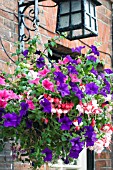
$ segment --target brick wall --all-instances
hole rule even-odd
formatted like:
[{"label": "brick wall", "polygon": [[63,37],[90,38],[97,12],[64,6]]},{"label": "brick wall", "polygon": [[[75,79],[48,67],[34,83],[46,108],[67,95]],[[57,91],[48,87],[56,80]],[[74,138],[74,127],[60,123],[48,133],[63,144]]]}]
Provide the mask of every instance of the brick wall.
[{"label": "brick wall", "polygon": [[[88,44],[89,45],[94,44],[95,40],[96,42],[100,42],[103,44],[99,48],[100,51],[105,52],[100,54],[100,59],[104,59],[106,64],[106,68],[110,67],[111,65],[111,60],[109,55],[103,53],[108,53],[112,56],[112,37],[111,33],[112,25],[112,8],[111,1],[109,0],[99,0],[102,4],[102,6],[97,7],[97,11],[98,25],[99,34],[98,37],[89,38],[76,41],[63,40],[59,43],[62,45],[69,48],[75,47],[80,45],[84,45],[84,43]],[[15,47],[13,46],[14,42],[18,40],[18,21],[16,17],[18,14],[17,9],[18,11],[18,5],[17,0],[0,0],[0,37],[2,38],[2,42],[9,56],[11,55],[11,53],[15,51]],[[32,35],[34,35],[40,32],[41,40],[42,44],[47,42],[50,37],[54,37],[56,35],[55,31],[56,21],[57,11],[57,7],[52,8],[46,7],[39,7],[39,12],[40,26],[38,32],[33,32]],[[95,170],[109,170],[113,169],[113,168],[111,164],[111,155],[113,154],[108,151],[104,151],[101,156],[95,155]],[[12,71],[14,67],[13,62],[11,67],[7,67],[6,62],[10,61],[6,54],[5,53],[1,44],[0,42],[0,70],[6,70],[10,73]],[[15,170],[26,170],[28,169],[28,165],[24,165],[17,163],[15,165]],[[55,4],[51,0],[47,0],[49,1],[40,2],[40,4],[46,5],[50,6]],[[40,50],[43,46],[39,46]],[[9,11],[9,13],[7,12],[5,11]],[[46,30],[44,29],[42,28],[46,28]]]}]

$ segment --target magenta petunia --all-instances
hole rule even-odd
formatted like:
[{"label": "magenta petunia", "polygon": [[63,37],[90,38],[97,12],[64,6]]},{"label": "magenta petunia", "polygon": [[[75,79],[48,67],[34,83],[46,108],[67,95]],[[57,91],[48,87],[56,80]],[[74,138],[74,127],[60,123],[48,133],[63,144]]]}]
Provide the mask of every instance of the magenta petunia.
[{"label": "magenta petunia", "polygon": [[50,79],[44,79],[42,82],[42,86],[47,90],[49,90],[53,92],[54,90],[54,84],[50,81],[48,80]]}]

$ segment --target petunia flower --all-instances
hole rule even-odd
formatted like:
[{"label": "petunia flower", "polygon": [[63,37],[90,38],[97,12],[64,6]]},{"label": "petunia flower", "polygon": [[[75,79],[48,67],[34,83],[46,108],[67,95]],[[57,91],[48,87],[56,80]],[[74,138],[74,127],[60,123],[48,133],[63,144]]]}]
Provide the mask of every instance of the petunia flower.
[{"label": "petunia flower", "polygon": [[91,95],[98,94],[98,91],[99,87],[93,82],[86,84],[86,91],[85,89],[86,94]]},{"label": "petunia flower", "polygon": [[75,67],[71,65],[68,65],[67,68],[69,73],[73,74],[77,74],[78,76],[78,73]]},{"label": "petunia flower", "polygon": [[21,117],[25,116],[27,112],[29,107],[28,103],[24,102],[21,102],[20,107],[21,105],[21,110],[19,111],[20,115],[20,117]]},{"label": "petunia flower", "polygon": [[31,128],[33,123],[32,120],[26,120],[26,126],[29,130]]},{"label": "petunia flower", "polygon": [[100,55],[100,54],[96,46],[92,45],[90,46],[92,47],[90,47],[92,51],[90,52],[93,53],[98,56]]},{"label": "petunia flower", "polygon": [[46,149],[42,150],[42,153],[46,155],[44,159],[45,162],[51,161],[52,159],[52,151],[48,148],[44,148]]},{"label": "petunia flower", "polygon": [[87,59],[92,61],[95,62],[96,62],[97,58],[92,55],[88,55],[90,56],[87,56]]},{"label": "petunia flower", "polygon": [[62,72],[54,72],[54,78],[55,76],[54,80],[61,82],[59,83],[64,83],[64,79],[66,78],[66,74],[65,76]]},{"label": "petunia flower", "polygon": [[45,68],[41,71],[38,71],[37,75],[43,77],[44,77],[51,71],[49,69]]},{"label": "petunia flower", "polygon": [[3,116],[2,117],[4,120],[5,118],[4,123],[3,125],[6,127],[15,127],[19,126],[21,119],[16,113],[8,113]]},{"label": "petunia flower", "polygon": [[70,90],[69,92],[68,85],[66,84],[62,84],[64,83],[60,84],[57,88],[57,89],[61,94],[62,97],[69,95],[70,95]]},{"label": "petunia flower", "polygon": [[37,68],[41,68],[44,67],[45,63],[45,59],[43,57],[39,57],[36,62],[36,64]]},{"label": "petunia flower", "polygon": [[71,78],[71,82],[80,82],[81,84],[81,79],[78,79],[78,78],[76,74],[69,74],[69,75]]},{"label": "petunia flower", "polygon": [[70,151],[69,155],[71,158],[75,158],[75,159],[79,157],[79,153],[82,151],[85,144],[85,142],[80,140],[80,137],[77,137],[70,140],[72,146]]},{"label": "petunia flower", "polygon": [[108,74],[113,74],[113,71],[110,69],[104,69],[104,71]]},{"label": "petunia flower", "polygon": [[28,51],[27,49],[22,52],[22,54],[25,55],[23,56],[27,58],[28,56],[29,49]]},{"label": "petunia flower", "polygon": [[39,83],[40,78],[37,78],[33,80],[28,80],[29,85],[30,84],[34,84],[38,85]]},{"label": "petunia flower", "polygon": [[27,102],[29,109],[34,110],[35,108],[34,104],[32,100],[28,100],[25,102]]},{"label": "petunia flower", "polygon": [[5,85],[5,79],[1,77],[0,78],[0,85]]},{"label": "petunia flower", "polygon": [[85,132],[84,137],[85,135],[86,141],[86,145],[87,147],[91,146],[95,145],[94,144],[97,140],[96,134],[93,127],[90,125],[88,126],[84,126],[83,128]]},{"label": "petunia flower", "polygon": [[43,112],[50,113],[51,111],[51,103],[45,98],[43,98],[40,102],[40,104],[43,108]]},{"label": "petunia flower", "polygon": [[78,47],[74,48],[76,49],[72,48],[72,52],[76,52],[81,54],[81,50],[86,47],[84,46],[80,46]]},{"label": "petunia flower", "polygon": [[66,116],[62,117],[64,118],[59,119],[59,121],[58,122],[62,124],[60,128],[62,129],[60,130],[70,130],[70,126],[72,125],[72,121]]},{"label": "petunia flower", "polygon": [[44,79],[42,82],[42,86],[47,90],[49,90],[53,92],[54,90],[54,84],[50,81],[48,80],[50,79]]},{"label": "petunia flower", "polygon": [[91,74],[92,72],[96,77],[98,74],[97,70],[94,69],[94,67],[90,70]]}]

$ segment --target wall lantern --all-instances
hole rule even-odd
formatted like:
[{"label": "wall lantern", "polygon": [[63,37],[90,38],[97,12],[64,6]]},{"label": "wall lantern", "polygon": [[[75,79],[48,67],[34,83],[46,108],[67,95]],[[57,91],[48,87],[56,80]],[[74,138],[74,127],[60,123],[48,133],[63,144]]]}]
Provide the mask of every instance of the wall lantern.
[{"label": "wall lantern", "polygon": [[98,31],[96,13],[96,6],[100,6],[101,4],[99,1],[95,0],[52,0],[58,4],[57,24],[56,31],[60,33],[66,33],[66,38],[70,40],[72,40],[96,36],[98,35]]}]

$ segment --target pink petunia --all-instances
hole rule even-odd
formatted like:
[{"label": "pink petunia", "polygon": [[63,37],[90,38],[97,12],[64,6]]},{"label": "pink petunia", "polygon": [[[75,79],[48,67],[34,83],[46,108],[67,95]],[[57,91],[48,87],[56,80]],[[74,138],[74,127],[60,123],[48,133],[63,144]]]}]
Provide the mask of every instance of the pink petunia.
[{"label": "pink petunia", "polygon": [[9,95],[9,99],[20,99],[18,95],[13,92],[12,90],[8,90]]},{"label": "pink petunia", "polygon": [[67,64],[69,61],[69,60],[66,56],[63,60],[59,60],[58,63],[61,65]]},{"label": "pink petunia", "polygon": [[0,85],[5,85],[5,79],[1,77],[0,78]]},{"label": "pink petunia", "polygon": [[50,79],[44,79],[42,82],[42,86],[47,90],[49,90],[53,92],[54,90],[54,84],[50,81],[48,80]]},{"label": "pink petunia", "polygon": [[34,110],[35,108],[34,104],[32,100],[28,100],[26,101],[29,106],[29,109]]},{"label": "pink petunia", "polygon": [[46,68],[42,69],[44,70],[38,72],[37,75],[40,76],[44,77],[45,76],[50,72],[50,70]]},{"label": "pink petunia", "polygon": [[55,64],[53,64],[56,72],[57,72],[61,71],[59,67],[60,66],[58,66]]},{"label": "pink petunia", "polygon": [[70,78],[71,76],[71,81],[74,82],[80,82],[81,84],[81,80],[79,79],[78,78],[76,74],[69,74]]},{"label": "pink petunia", "polygon": [[39,82],[40,78],[37,78],[33,80],[28,80],[29,84],[37,84],[35,85],[39,84]]},{"label": "pink petunia", "polygon": [[5,108],[7,106],[7,102],[5,101],[0,100],[0,106],[1,108]]},{"label": "pink petunia", "polygon": [[10,99],[10,95],[8,91],[9,90],[3,89],[5,90],[0,90],[0,100],[3,101],[8,101]]}]

